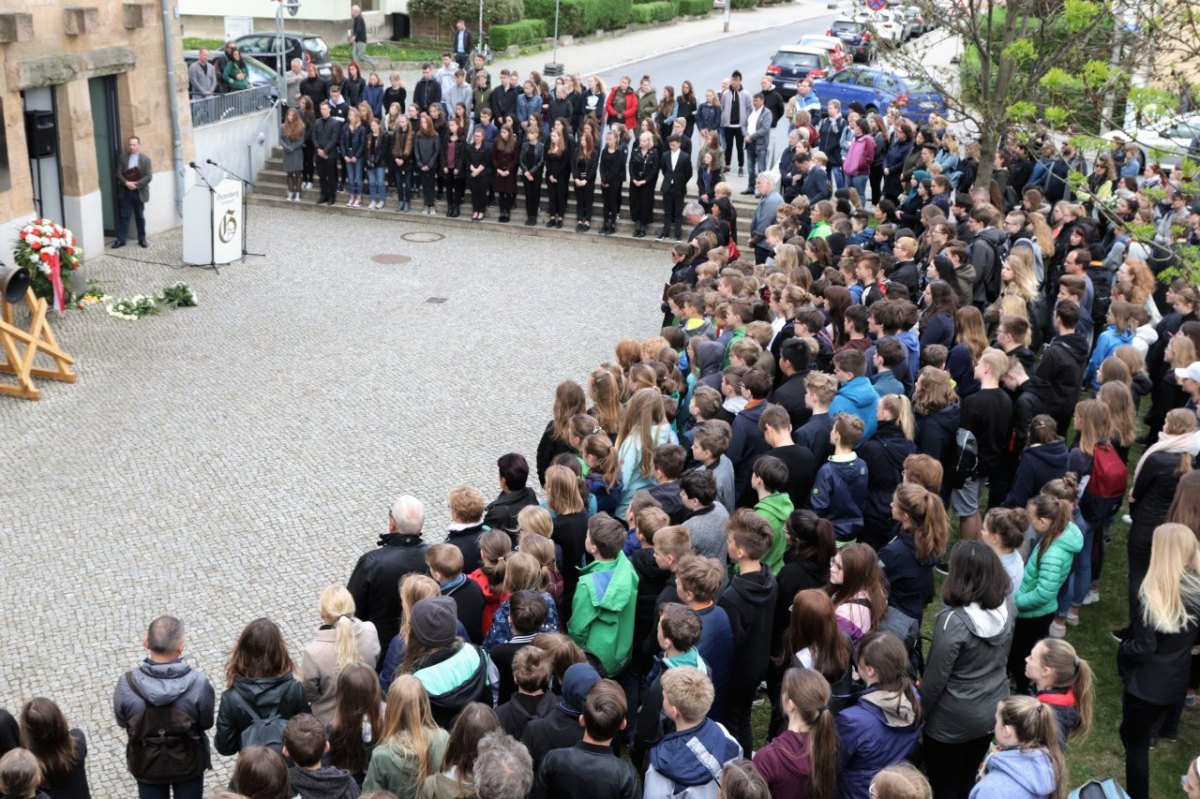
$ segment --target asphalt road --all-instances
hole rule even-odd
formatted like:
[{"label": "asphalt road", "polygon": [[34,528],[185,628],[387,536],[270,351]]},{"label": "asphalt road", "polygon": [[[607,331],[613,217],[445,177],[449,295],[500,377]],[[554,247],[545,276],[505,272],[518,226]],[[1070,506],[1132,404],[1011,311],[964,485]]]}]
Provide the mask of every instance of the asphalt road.
[{"label": "asphalt road", "polygon": [[839,14],[831,9],[830,14],[764,31],[744,34],[730,33],[728,38],[705,43],[683,50],[630,63],[601,74],[604,84],[611,86],[623,75],[631,76],[635,86],[642,75],[649,75],[656,89],[669,84],[678,91],[683,80],[690,80],[701,102],[706,88],[719,89],[721,81],[736,69],[742,71],[747,89],[755,90],[771,58],[781,44],[796,43],[802,35],[813,33],[824,33]]}]

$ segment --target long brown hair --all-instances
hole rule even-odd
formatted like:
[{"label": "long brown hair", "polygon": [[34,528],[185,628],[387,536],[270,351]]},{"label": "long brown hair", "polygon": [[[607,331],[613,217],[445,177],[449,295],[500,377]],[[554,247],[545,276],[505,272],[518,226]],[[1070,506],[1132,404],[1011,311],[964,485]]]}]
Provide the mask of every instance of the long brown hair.
[{"label": "long brown hair", "polygon": [[1043,649],[1040,663],[1051,671],[1051,683],[1046,688],[1063,689],[1069,687],[1074,695],[1079,725],[1069,732],[1068,739],[1073,742],[1084,739],[1091,729],[1095,696],[1093,671],[1087,661],[1079,657],[1073,646],[1068,641],[1048,637],[1039,642]]},{"label": "long brown hair", "polygon": [[808,759],[811,765],[811,774],[806,796],[812,799],[833,799],[837,794],[838,740],[834,715],[830,708],[831,690],[829,683],[820,673],[809,669],[790,668],[784,674],[781,693],[781,704],[786,712],[789,702],[800,720],[809,728],[807,745]]},{"label": "long brown hair", "polygon": [[621,412],[621,387],[612,371],[602,367],[594,370],[589,376],[587,389],[593,404],[592,414],[602,429],[610,435],[615,436],[619,429]]},{"label": "long brown hair", "polygon": [[304,136],[306,128],[305,124],[298,111],[294,108],[289,108],[284,122],[282,131],[285,138],[290,139],[299,139]]},{"label": "long brown hair", "polygon": [[655,432],[666,420],[662,396],[656,389],[636,392],[629,402],[620,425],[617,441],[618,454],[627,439],[637,436],[641,446],[640,460],[637,466],[642,476],[649,476],[653,474],[653,455],[657,444]]},{"label": "long brown hair", "polygon": [[434,720],[428,695],[422,684],[412,674],[398,676],[389,689],[381,743],[394,742],[416,760],[417,767],[416,771],[417,783],[423,782],[431,773],[430,742],[439,729]]},{"label": "long brown hair", "polygon": [[795,653],[809,647],[813,656],[813,668],[832,684],[841,680],[850,664],[853,654],[850,642],[838,627],[834,605],[828,594],[820,589],[806,589],[796,593],[791,604],[791,612],[787,629],[784,636],[784,650],[779,661],[781,665],[791,663]]},{"label": "long brown hair", "polygon": [[455,773],[455,783],[460,795],[467,794],[466,785],[474,779],[473,770],[477,755],[479,741],[487,734],[500,728],[501,723],[495,711],[489,706],[479,702],[472,702],[460,711],[453,724],[441,764],[442,773],[448,773],[453,769]]},{"label": "long brown hair", "polygon": [[917,559],[922,562],[941,558],[945,554],[949,536],[949,524],[943,501],[939,495],[917,484],[905,482],[896,487],[894,501],[898,510],[906,517],[902,524],[905,530],[913,534]]},{"label": "long brown hair", "polygon": [[831,598],[836,607],[850,601],[860,592],[865,592],[868,598],[871,629],[877,628],[887,609],[887,602],[877,555],[874,549],[867,544],[855,543],[843,547],[835,557],[841,557],[843,582],[837,585],[830,585]]},{"label": "long brown hair", "polygon": [[237,640],[226,667],[226,686],[232,688],[237,677],[254,678],[277,677],[296,672],[295,664],[291,658],[279,627],[269,619],[259,618],[247,624]]},{"label": "long brown hair", "polygon": [[560,383],[556,389],[553,410],[552,428],[554,437],[560,441],[569,442],[570,420],[573,415],[586,413],[586,398],[582,387],[573,380],[565,380]]},{"label": "long brown hair", "polygon": [[20,725],[21,745],[32,753],[40,763],[43,771],[43,787],[51,787],[61,784],[69,778],[77,763],[76,741],[70,734],[68,722],[58,705],[46,697],[36,697],[25,704],[21,712]]},{"label": "long brown hair", "polygon": [[372,750],[364,743],[364,723],[370,728],[371,744],[378,742],[382,730],[381,715],[381,695],[379,679],[372,668],[361,662],[348,664],[338,675],[335,694],[336,702],[333,722],[329,734],[329,756],[331,765],[348,770],[352,774],[366,773]]},{"label": "long brown hair", "polygon": [[955,314],[956,341],[965,345],[968,349],[971,355],[972,364],[976,364],[981,354],[988,346],[988,342],[982,316],[978,308],[968,305],[959,309]]},{"label": "long brown hair", "polygon": [[620,463],[617,457],[615,449],[607,434],[602,432],[590,435],[583,441],[583,452],[585,456],[590,455],[597,459],[597,465],[593,471],[600,474],[607,488],[612,489],[620,478]]},{"label": "long brown hair", "polygon": [[874,669],[879,680],[876,684],[879,689],[904,695],[911,705],[913,714],[913,723],[919,725],[923,715],[921,704],[916,692],[913,681],[909,674],[909,657],[905,644],[894,634],[888,631],[876,630],[863,638],[858,647],[856,658],[857,666],[860,673],[867,667]]},{"label": "long brown hair", "polygon": [[1200,540],[1200,471],[1193,470],[1182,476],[1179,481],[1171,504],[1164,519],[1164,523],[1176,523],[1186,525]]}]

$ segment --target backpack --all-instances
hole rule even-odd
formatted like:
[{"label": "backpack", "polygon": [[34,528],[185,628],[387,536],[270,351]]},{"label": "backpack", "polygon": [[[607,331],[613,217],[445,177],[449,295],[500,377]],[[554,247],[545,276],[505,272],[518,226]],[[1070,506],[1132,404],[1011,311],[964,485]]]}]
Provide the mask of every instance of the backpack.
[{"label": "backpack", "polygon": [[128,740],[126,748],[127,769],[140,782],[160,784],[177,782],[202,773],[207,766],[207,752],[202,733],[193,717],[173,705],[159,706],[152,705],[136,684],[131,670],[125,674],[126,683],[134,694],[144,702],[144,709],[130,719],[127,728]]},{"label": "backpack", "polygon": [[283,741],[283,734],[287,725],[287,720],[279,717],[277,707],[265,718],[259,715],[251,705],[247,704],[247,709],[252,717],[251,724],[242,731],[240,738],[241,750],[254,746],[262,746],[270,748],[282,755]]},{"label": "backpack", "polygon": [[1124,790],[1114,779],[1109,778],[1102,780],[1091,780],[1070,793],[1069,799],[1129,799],[1129,795]]},{"label": "backpack", "polygon": [[1111,444],[1106,441],[1097,444],[1094,450],[1092,470],[1084,493],[1103,499],[1113,499],[1121,497],[1125,492],[1128,481],[1128,468]]}]

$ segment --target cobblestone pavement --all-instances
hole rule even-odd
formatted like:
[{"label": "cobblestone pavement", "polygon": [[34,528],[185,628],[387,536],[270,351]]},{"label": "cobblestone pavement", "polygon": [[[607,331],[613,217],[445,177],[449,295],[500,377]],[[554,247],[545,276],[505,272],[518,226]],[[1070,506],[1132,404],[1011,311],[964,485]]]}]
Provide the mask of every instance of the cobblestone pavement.
[{"label": "cobblestone pavement", "polygon": [[[0,541],[4,554],[0,593],[7,620],[0,628],[0,704],[14,711],[36,694],[52,697],[90,738],[89,774],[96,799],[135,795],[123,758],[124,736],[111,719],[111,691],[119,675],[139,662],[147,621],[161,613],[179,614],[187,624],[188,656],[221,687],[226,654],[246,621],[265,615],[279,622],[296,658],[316,627],[318,594],[330,582],[345,582],[357,557],[386,529],[387,508],[399,493],[412,493],[427,503],[427,535],[442,538],[448,490],[463,481],[495,494],[495,458],[511,449],[532,455],[551,410],[554,385],[566,376],[582,380],[593,366],[610,358],[618,336],[656,334],[657,294],[670,265],[663,245],[647,244],[645,251],[604,247],[596,237],[567,248],[560,242],[456,230],[435,243],[406,243],[400,233],[438,232],[436,224],[381,223],[338,216],[319,228],[311,212],[255,208],[250,246],[269,255],[222,267],[220,274],[107,257],[91,259],[89,270],[114,297],[154,292],[180,279],[194,286],[201,306],[126,323],[96,309],[70,313],[55,325],[61,344],[78,359],[76,385],[43,382],[40,403],[0,397],[0,425],[6,440]],[[181,231],[157,236],[149,250],[126,247],[121,256],[179,264]],[[227,781],[233,760],[217,757],[210,787]],[[411,255],[411,263],[387,266],[370,260],[376,254]]]}]

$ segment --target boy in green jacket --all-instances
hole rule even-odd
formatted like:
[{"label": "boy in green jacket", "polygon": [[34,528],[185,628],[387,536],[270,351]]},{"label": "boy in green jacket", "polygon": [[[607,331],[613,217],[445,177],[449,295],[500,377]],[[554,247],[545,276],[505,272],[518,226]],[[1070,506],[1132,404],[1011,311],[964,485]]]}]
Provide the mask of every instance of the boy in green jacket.
[{"label": "boy in green jacket", "polygon": [[636,605],[636,597],[639,579],[637,573],[622,551],[625,539],[625,529],[609,514],[601,512],[589,519],[585,549],[595,560],[582,569],[573,602],[568,632],[577,643],[597,656],[608,675],[616,677],[625,667],[631,655]]},{"label": "boy in green jacket", "polygon": [[789,495],[785,491],[789,476],[788,466],[781,460],[771,455],[763,455],[756,460],[753,467],[750,486],[757,492],[758,500],[754,507],[754,512],[765,519],[771,527],[772,539],[770,547],[762,559],[763,565],[767,566],[773,575],[778,575],[782,567],[787,546],[785,523],[795,508]]}]

